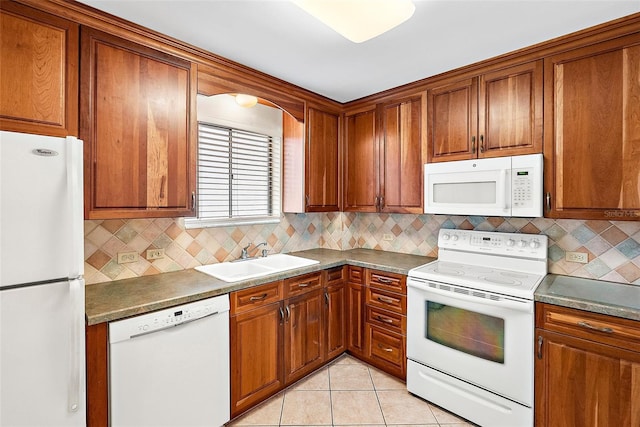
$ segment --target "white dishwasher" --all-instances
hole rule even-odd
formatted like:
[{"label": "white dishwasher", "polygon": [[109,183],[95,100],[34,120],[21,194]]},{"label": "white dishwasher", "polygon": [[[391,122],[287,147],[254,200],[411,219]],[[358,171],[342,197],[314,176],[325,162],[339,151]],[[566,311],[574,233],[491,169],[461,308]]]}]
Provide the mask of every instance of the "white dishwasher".
[{"label": "white dishwasher", "polygon": [[195,426],[202,427],[218,427],[230,420],[229,349],[229,301],[228,294],[109,323],[109,399],[110,425],[114,427],[168,426],[177,427]]}]

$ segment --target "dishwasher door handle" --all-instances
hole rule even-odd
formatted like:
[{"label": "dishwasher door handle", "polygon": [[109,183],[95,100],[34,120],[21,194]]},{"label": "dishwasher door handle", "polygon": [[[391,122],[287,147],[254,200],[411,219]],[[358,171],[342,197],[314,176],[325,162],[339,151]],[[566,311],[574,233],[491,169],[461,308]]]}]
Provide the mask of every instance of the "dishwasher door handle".
[{"label": "dishwasher door handle", "polygon": [[197,321],[214,315],[221,314],[217,311],[208,314],[204,316],[193,319],[187,320],[176,324],[170,325],[160,328],[142,332],[137,334],[131,335],[130,338],[131,339],[147,335],[154,333],[163,331],[171,329]]}]

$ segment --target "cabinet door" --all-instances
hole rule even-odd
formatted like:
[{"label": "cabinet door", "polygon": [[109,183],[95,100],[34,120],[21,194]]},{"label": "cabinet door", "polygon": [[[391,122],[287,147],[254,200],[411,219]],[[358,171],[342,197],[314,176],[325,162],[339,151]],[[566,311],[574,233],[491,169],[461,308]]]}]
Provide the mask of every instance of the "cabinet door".
[{"label": "cabinet door", "polygon": [[566,335],[549,332],[538,329],[537,337],[543,340],[536,361],[536,425],[540,427],[551,426],[564,427],[581,426],[586,427],[607,425],[612,426],[628,427],[640,425],[640,353],[623,350],[619,348],[600,344]]},{"label": "cabinet door", "polygon": [[542,152],[543,86],[543,62],[537,61],[481,75],[479,90],[479,128],[478,157],[490,157],[538,153]]},{"label": "cabinet door", "polygon": [[545,190],[550,200],[548,216],[559,218],[604,219],[640,219],[640,177],[638,170],[640,163],[640,80],[640,33],[629,36],[562,53],[545,59]]},{"label": "cabinet door", "polygon": [[285,301],[285,383],[289,384],[297,380],[321,365],[323,361],[324,350],[323,345],[323,338],[324,334],[322,318],[324,303],[323,289],[319,289]]},{"label": "cabinet door", "polygon": [[375,129],[375,110],[346,116],[345,179],[345,200],[344,211],[376,212],[378,205],[379,186],[378,181],[378,148]]},{"label": "cabinet door", "polygon": [[380,164],[382,165],[381,176],[380,207],[382,212],[410,213],[422,213],[422,187],[423,183],[422,174],[423,163],[422,158],[421,107],[422,101],[421,97],[416,97],[402,102],[384,105],[381,109],[382,118],[381,140],[382,144]]},{"label": "cabinet door", "polygon": [[0,9],[0,129],[18,132],[24,132],[55,136],[78,136],[78,25],[74,23],[40,11],[11,2],[1,1]]},{"label": "cabinet door", "polygon": [[331,359],[339,355],[345,351],[347,347],[346,342],[346,324],[345,320],[346,314],[346,293],[344,284],[338,284],[326,288],[324,297],[325,299],[325,314],[326,338],[325,342],[326,348],[326,360]]},{"label": "cabinet door", "polygon": [[471,78],[432,89],[427,92],[428,112],[428,162],[459,160],[477,158],[477,132],[478,116],[477,112],[478,96],[478,78]]},{"label": "cabinet door", "polygon": [[339,210],[339,199],[338,148],[339,119],[338,115],[326,112],[313,108],[309,108],[307,128],[308,135],[305,154],[306,176],[306,212],[327,212]]},{"label": "cabinet door", "polygon": [[81,136],[85,143],[85,203],[87,218],[115,218],[184,216],[193,214],[193,195],[195,191],[195,114],[196,71],[190,62],[92,29],[82,28],[81,81],[83,95],[81,99]]},{"label": "cabinet door", "polygon": [[364,324],[364,298],[365,300],[364,286],[356,283],[347,283],[347,334],[348,340],[347,347],[350,352],[356,355],[364,356],[365,347]]},{"label": "cabinet door", "polygon": [[276,303],[241,313],[230,318],[230,353],[231,383],[231,413],[233,417],[280,390],[284,384],[284,377],[282,369],[282,361],[284,344],[283,339],[283,316],[282,303]]}]

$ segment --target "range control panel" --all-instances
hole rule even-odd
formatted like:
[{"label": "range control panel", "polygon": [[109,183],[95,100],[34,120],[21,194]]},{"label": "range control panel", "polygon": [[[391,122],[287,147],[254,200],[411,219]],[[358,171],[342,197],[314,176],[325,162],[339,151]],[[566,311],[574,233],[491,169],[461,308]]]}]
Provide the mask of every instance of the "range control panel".
[{"label": "range control panel", "polygon": [[542,259],[546,259],[547,255],[548,238],[544,235],[537,235],[517,233],[488,232],[464,230],[441,229],[439,233],[438,245],[440,249],[492,254],[493,255],[506,255],[512,257],[516,257]]}]

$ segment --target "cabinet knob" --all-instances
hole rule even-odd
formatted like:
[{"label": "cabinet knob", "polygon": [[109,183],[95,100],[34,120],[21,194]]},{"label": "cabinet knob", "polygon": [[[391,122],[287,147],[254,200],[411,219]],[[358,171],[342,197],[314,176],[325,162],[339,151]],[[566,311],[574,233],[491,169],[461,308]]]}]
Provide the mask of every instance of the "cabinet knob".
[{"label": "cabinet knob", "polygon": [[476,152],[476,137],[474,136],[472,136],[471,141],[471,150],[472,154],[475,154]]},{"label": "cabinet knob", "polygon": [[480,135],[480,153],[483,153],[485,151],[484,144],[484,139],[483,135]]}]

